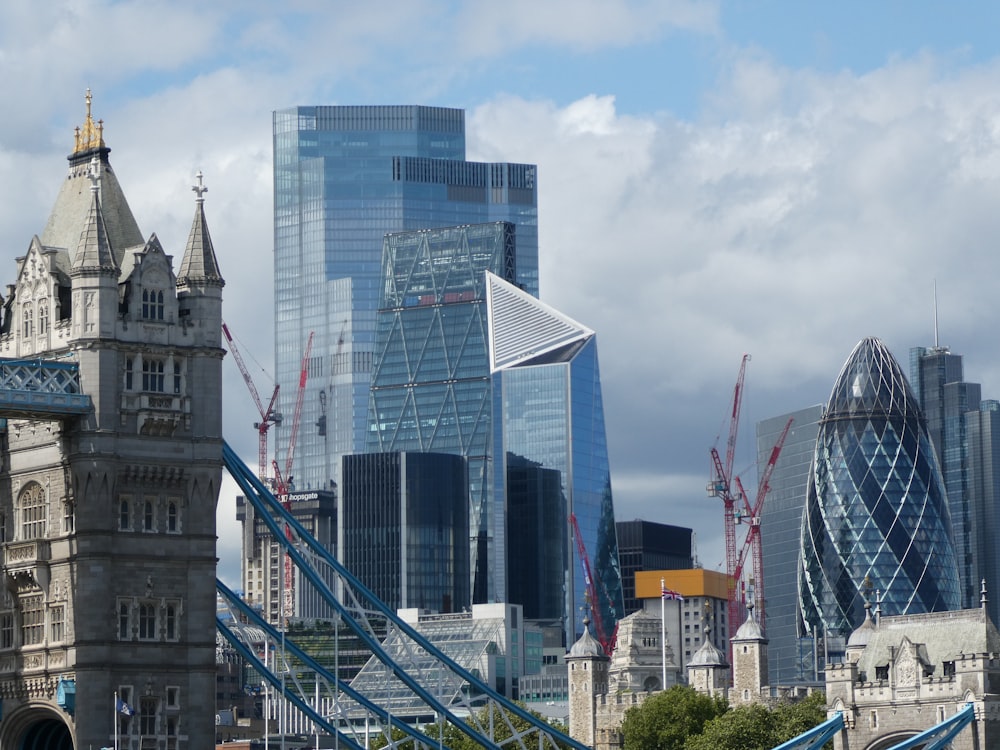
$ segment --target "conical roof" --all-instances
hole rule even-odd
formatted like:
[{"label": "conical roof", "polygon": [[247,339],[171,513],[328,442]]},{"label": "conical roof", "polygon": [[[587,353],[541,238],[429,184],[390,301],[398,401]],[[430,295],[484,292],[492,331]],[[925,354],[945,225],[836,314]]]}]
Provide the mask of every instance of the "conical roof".
[{"label": "conical roof", "polygon": [[583,634],[580,637],[572,646],[566,658],[607,658],[605,653],[599,642],[590,634],[589,627],[589,622],[585,621]]},{"label": "conical roof", "polygon": [[118,268],[112,250],[98,196],[99,188],[99,162],[95,155],[92,163],[90,208],[85,218],[72,261],[72,271],[102,271],[117,272]]},{"label": "conical roof", "polygon": [[752,603],[748,603],[747,607],[748,611],[747,619],[741,625],[736,634],[731,640],[734,641],[761,641],[766,640],[761,627],[759,623],[756,619],[753,612],[754,607]]},{"label": "conical roof", "polygon": [[198,184],[191,188],[197,193],[195,213],[184,254],[177,277],[179,285],[194,281],[207,281],[221,284],[224,283],[220,272],[204,213],[204,194],[208,188],[203,186],[202,172],[197,174]]},{"label": "conical roof", "polygon": [[143,246],[144,240],[108,159],[110,150],[103,141],[103,124],[99,121],[95,126],[90,111],[90,91],[87,95],[87,112],[84,126],[77,129],[76,146],[69,158],[69,172],[61,187],[40,240],[47,247],[64,248],[73,255],[80,241],[80,227],[92,209],[90,173],[92,161],[96,156],[99,181],[98,197],[101,208],[107,240],[115,255],[115,263],[120,267],[125,252],[129,247]]}]

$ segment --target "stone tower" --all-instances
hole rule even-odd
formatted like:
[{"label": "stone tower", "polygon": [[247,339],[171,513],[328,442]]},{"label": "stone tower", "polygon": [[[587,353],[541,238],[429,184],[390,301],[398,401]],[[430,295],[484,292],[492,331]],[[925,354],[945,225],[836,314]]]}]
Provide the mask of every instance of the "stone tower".
[{"label": "stone tower", "polygon": [[608,687],[608,664],[609,660],[600,644],[589,632],[589,619],[584,619],[584,632],[571,648],[565,659],[569,677],[569,733],[571,737],[591,747],[595,745],[596,727],[596,705],[595,696],[607,693]]},{"label": "stone tower", "polygon": [[753,601],[747,603],[748,614],[746,621],[742,624],[732,639],[733,683],[729,698],[731,704],[762,702],[767,698],[764,688],[769,685],[767,650],[767,640],[753,613]]},{"label": "stone tower", "polygon": [[222,471],[221,390],[221,277],[203,211],[204,186],[198,178],[194,220],[177,277],[155,233],[144,242],[110,164],[101,121],[93,121],[89,91],[85,123],[77,132],[68,172],[44,231],[16,261],[16,281],[8,286],[0,316],[0,356],[79,370],[79,390],[90,404],[79,417],[7,410],[6,428],[0,435],[0,532],[3,542],[5,587],[0,595],[0,747],[97,748],[116,745],[132,750],[201,748],[214,742],[216,509]]},{"label": "stone tower", "polygon": [[725,656],[711,641],[710,635],[711,629],[706,618],[703,628],[704,638],[702,645],[693,655],[687,667],[688,681],[689,685],[698,692],[712,696],[720,695],[724,697],[728,688],[728,682],[729,670]]}]

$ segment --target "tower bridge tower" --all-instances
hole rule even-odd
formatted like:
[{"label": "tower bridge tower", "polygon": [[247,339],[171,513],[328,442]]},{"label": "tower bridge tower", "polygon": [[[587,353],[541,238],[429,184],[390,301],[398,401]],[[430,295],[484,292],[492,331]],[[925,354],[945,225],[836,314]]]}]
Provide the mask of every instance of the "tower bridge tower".
[{"label": "tower bridge tower", "polygon": [[109,161],[102,122],[93,122],[89,90],[85,123],[77,132],[68,172],[42,235],[32,238],[24,255],[16,259],[15,281],[7,287],[0,310],[0,358],[29,360],[34,368],[62,368],[62,379],[78,377],[77,408],[54,413],[7,398],[6,427],[0,434],[0,525],[4,585],[0,591],[0,746],[53,750],[114,746],[135,750],[200,748],[214,741],[216,509],[222,470],[221,369],[221,298],[224,285],[204,216],[205,187],[198,175],[193,222],[178,270],[155,234],[143,239]]}]

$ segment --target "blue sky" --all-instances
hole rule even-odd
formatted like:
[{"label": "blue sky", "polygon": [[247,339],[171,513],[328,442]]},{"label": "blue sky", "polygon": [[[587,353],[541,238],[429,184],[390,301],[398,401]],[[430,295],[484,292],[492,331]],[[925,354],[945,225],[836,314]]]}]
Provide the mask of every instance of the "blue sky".
[{"label": "blue sky", "polygon": [[[416,103],[465,108],[470,159],[537,163],[539,167],[542,298],[598,333],[616,506],[620,519],[643,518],[693,527],[705,567],[722,564],[722,510],[703,493],[709,474],[708,450],[723,432],[741,354],[751,352],[736,468],[752,475],[754,421],[825,400],[843,362],[861,337],[879,335],[906,368],[909,347],[933,344],[933,287],[937,283],[942,343],[966,357],[966,374],[989,397],[1000,397],[1000,353],[992,338],[1000,313],[997,248],[1000,231],[1000,9],[992,3],[900,3],[689,2],[665,0],[509,0],[506,4],[433,0],[357,3],[299,0],[281,5],[261,0],[110,2],[106,0],[9,0],[0,6],[0,65],[5,126],[0,129],[0,235],[13,281],[14,261],[46,223],[89,86],[112,153],[111,159],[144,234],[154,233],[179,258],[193,209],[190,183],[198,169],[206,173],[208,219],[225,277],[226,320],[262,366],[257,385],[266,392],[271,356],[271,111],[295,104]],[[234,363],[226,362],[226,438],[253,464],[256,446],[251,403]],[[238,539],[230,486],[219,509],[223,577],[236,583]]]}]

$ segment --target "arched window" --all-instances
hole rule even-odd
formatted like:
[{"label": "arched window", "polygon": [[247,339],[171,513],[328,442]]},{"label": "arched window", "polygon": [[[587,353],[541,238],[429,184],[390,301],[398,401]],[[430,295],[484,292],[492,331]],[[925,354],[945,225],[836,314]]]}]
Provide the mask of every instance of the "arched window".
[{"label": "arched window", "polygon": [[153,503],[147,500],[144,505],[143,530],[148,532],[154,530],[154,520]]},{"label": "arched window", "polygon": [[167,506],[167,532],[178,532],[178,512],[177,503],[170,501]]},{"label": "arched window", "polygon": [[31,302],[25,302],[22,308],[23,335],[26,338],[33,336],[33,310]]},{"label": "arched window", "polygon": [[167,640],[177,640],[177,606],[174,604],[167,604],[165,608],[165,636]]},{"label": "arched window", "polygon": [[49,318],[48,299],[43,299],[38,301],[38,333],[43,334],[47,333],[48,329]]},{"label": "arched window", "polygon": [[143,391],[160,393],[164,392],[164,364],[163,360],[144,358],[142,364],[142,381]]},{"label": "arched window", "polygon": [[128,357],[125,361],[125,390],[132,390],[133,386],[133,382],[134,366],[132,357]]},{"label": "arched window", "polygon": [[36,482],[29,482],[21,492],[18,502],[21,519],[21,539],[25,541],[44,538],[46,534],[46,511],[45,492],[41,485]]},{"label": "arched window", "polygon": [[120,640],[130,640],[130,607],[128,601],[120,601],[118,609],[119,632],[118,636]]},{"label": "arched window", "polygon": [[146,320],[164,320],[164,295],[163,291],[150,290],[144,289],[142,293],[142,318]]},{"label": "arched window", "polygon": [[156,605],[150,602],[145,602],[139,604],[139,640],[156,640]]}]

